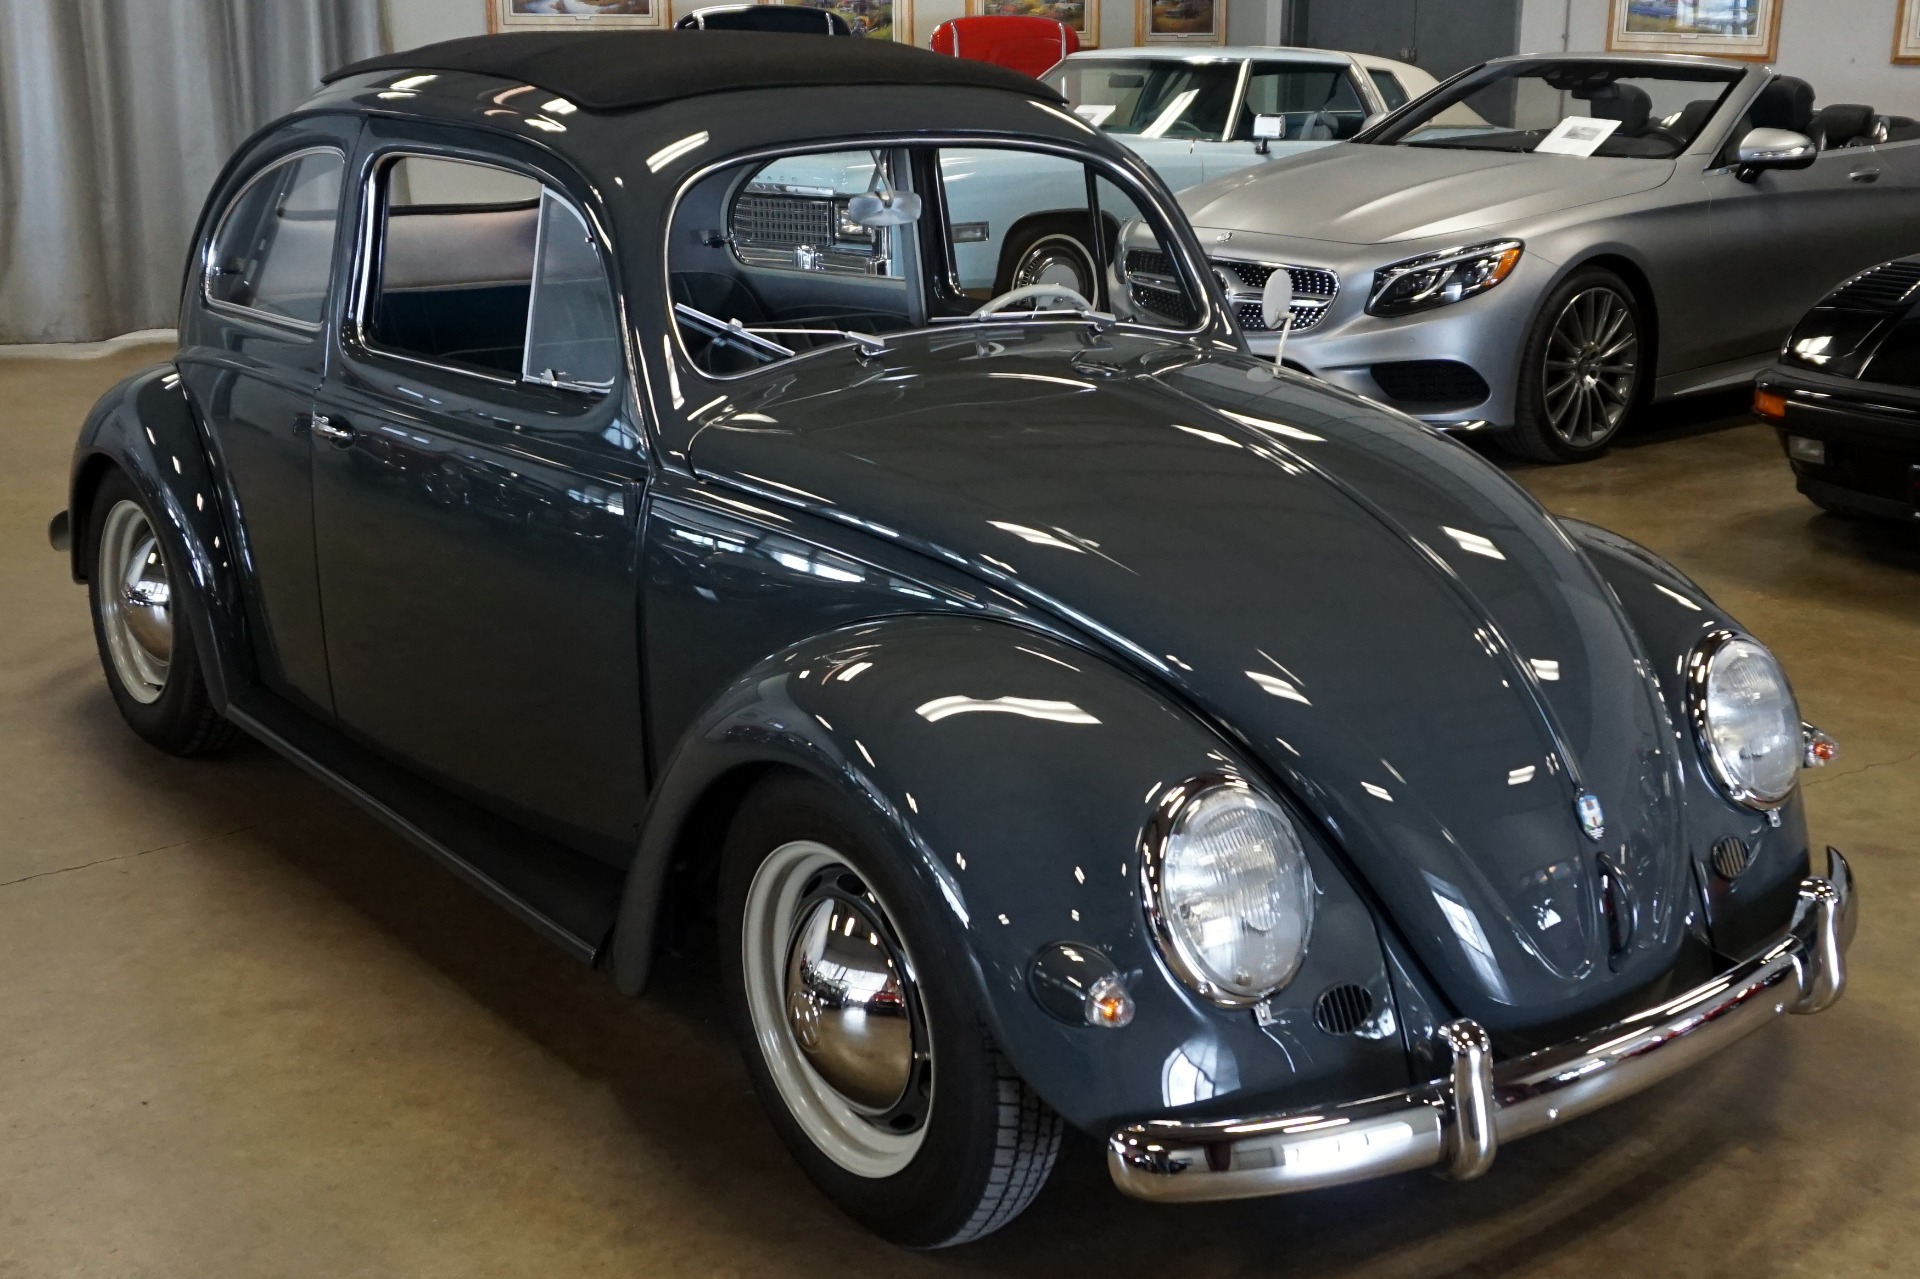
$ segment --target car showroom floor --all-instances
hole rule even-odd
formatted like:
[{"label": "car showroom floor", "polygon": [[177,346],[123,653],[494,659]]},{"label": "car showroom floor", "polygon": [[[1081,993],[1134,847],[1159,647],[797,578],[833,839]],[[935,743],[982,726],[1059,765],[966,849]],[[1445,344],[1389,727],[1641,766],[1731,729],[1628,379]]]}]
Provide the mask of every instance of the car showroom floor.
[{"label": "car showroom floor", "polygon": [[1856,526],[1819,513],[1796,494],[1772,437],[1728,404],[1667,414],[1600,463],[1520,473],[1551,509],[1615,527],[1675,559],[1779,651],[1809,716],[1841,739],[1842,761],[1808,779],[1813,831],[1851,856],[1865,899],[1848,998],[1832,1013],[1779,1025],[1644,1097],[1505,1150],[1485,1181],[1456,1186],[1423,1174],[1287,1200],[1182,1208],[1133,1204],[1110,1188],[1094,1142],[1070,1138],[1051,1185],[1024,1218],[981,1245],[940,1255],[899,1254],[841,1219],[812,1191],[764,1121],[720,1024],[706,971],[680,960],[645,1002],[627,1002],[316,782],[251,743],[209,762],[160,756],[122,728],[100,677],[82,592],[44,542],[77,425],[98,392],[158,349],[81,361],[0,360],[0,1276],[865,1275],[1803,1275],[1912,1274],[1920,1251],[1920,995],[1911,970],[1920,906],[1920,531]]}]

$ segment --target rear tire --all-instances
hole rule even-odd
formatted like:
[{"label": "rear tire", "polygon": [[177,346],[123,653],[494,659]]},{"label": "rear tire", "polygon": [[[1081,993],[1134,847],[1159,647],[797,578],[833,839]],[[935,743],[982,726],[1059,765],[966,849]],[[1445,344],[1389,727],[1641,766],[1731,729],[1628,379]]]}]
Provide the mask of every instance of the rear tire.
[{"label": "rear tire", "polygon": [[1517,389],[1515,426],[1497,438],[1504,448],[1523,459],[1550,463],[1580,462],[1603,455],[1644,398],[1644,327],[1637,299],[1619,276],[1603,268],[1591,267],[1575,271],[1546,298],[1524,349]]},{"label": "rear tire", "polygon": [[89,602],[96,642],[111,694],[123,718],[138,736],[171,755],[193,756],[215,752],[232,742],[238,730],[214,708],[191,631],[176,604],[177,578],[154,516],[126,474],[115,469],[104,478],[93,496],[85,546],[89,567]]},{"label": "rear tire", "polygon": [[995,1048],[945,953],[945,937],[910,874],[904,872],[867,815],[833,789],[801,774],[781,772],[764,779],[746,796],[723,843],[721,874],[722,964],[734,1027],[753,1082],[777,1131],[810,1178],[844,1212],[897,1245],[930,1249],[969,1242],[1000,1228],[1024,1210],[1044,1184],[1058,1151],[1064,1124],[1015,1073]]}]

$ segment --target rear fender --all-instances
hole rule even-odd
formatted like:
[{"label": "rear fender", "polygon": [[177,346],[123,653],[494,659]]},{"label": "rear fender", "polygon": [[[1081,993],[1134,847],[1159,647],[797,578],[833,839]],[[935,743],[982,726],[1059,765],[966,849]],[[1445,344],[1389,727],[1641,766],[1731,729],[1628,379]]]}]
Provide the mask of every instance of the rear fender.
[{"label": "rear fender", "polygon": [[148,504],[165,546],[177,593],[176,616],[184,616],[193,635],[213,704],[223,711],[231,693],[246,680],[244,612],[239,581],[229,554],[231,544],[220,516],[223,489],[202,440],[186,392],[172,363],[145,368],[118,384],[99,401],[83,427],[73,459],[69,493],[71,570],[76,583],[87,580],[93,551],[88,542],[94,496],[102,480],[114,467],[125,473]]},{"label": "rear fender", "polygon": [[[682,838],[709,794],[737,795],[741,772],[770,766],[797,769],[839,789],[864,809],[918,884],[946,933],[919,945],[959,967],[996,1042],[1028,1082],[1071,1122],[1092,1131],[1123,1117],[1254,1104],[1306,1103],[1404,1086],[1408,1069],[1374,919],[1302,820],[1317,883],[1315,928],[1304,968],[1275,1000],[1267,1027],[1248,1009],[1228,1011],[1200,999],[1167,973],[1146,930],[1138,889],[1138,842],[1156,796],[1183,781],[1225,769],[1255,778],[1224,741],[1180,706],[1100,657],[1013,623],[915,615],[818,635],[755,666],[706,709],[676,748],[651,804],[609,953],[620,989],[637,994],[646,980],[670,859],[697,865],[716,857],[724,824],[709,822],[691,849]],[[1114,960],[1137,1004],[1134,1022],[1120,1031],[1065,1024],[1043,1010],[1027,989],[1030,963],[1041,948],[1063,941],[1099,948]],[[1334,1036],[1315,1028],[1311,1007],[1322,991],[1342,982],[1366,987],[1378,1011],[1362,1033]]]}]

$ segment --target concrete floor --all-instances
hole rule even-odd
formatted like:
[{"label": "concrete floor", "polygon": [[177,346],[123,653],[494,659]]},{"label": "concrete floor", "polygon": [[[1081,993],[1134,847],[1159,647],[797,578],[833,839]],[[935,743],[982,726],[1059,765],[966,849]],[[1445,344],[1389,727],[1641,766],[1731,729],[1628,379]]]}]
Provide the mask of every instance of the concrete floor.
[{"label": "concrete floor", "polygon": [[1843,761],[1808,778],[1814,834],[1851,855],[1867,902],[1847,999],[1829,1015],[1777,1025],[1705,1067],[1610,1111],[1507,1149],[1485,1181],[1456,1186],[1422,1174],[1286,1200],[1180,1209],[1133,1204],[1111,1190],[1093,1142],[1071,1138],[1050,1188],[1016,1225],[972,1249],[926,1256],[895,1252],[841,1219],[804,1181],[765,1123],[720,1024],[709,979],[671,966],[657,993],[636,1005],[556,953],[327,790],[251,744],[215,761],[184,763],[153,752],[120,726],[97,665],[83,596],[43,541],[78,422],[99,391],[157,351],[85,361],[0,361],[0,1277],[84,1276],[917,1275],[1073,1276],[1797,1275],[1920,1274],[1920,1001],[1912,973],[1920,876],[1912,853],[1920,823],[1920,536],[1822,516],[1796,495],[1769,432],[1693,409],[1587,467],[1527,470],[1521,477],[1555,510],[1608,524],[1671,556],[1775,647],[1792,673],[1807,714],[1842,740]]}]

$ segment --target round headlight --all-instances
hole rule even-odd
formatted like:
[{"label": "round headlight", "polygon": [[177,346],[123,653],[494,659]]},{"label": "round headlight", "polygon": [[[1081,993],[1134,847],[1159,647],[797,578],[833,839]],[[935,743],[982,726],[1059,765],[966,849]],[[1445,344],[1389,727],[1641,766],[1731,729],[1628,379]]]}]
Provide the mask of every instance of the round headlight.
[{"label": "round headlight", "polygon": [[1199,994],[1226,1006],[1243,1006],[1264,999],[1292,979],[1304,957],[1311,925],[1313,885],[1303,848],[1289,818],[1277,804],[1234,780],[1179,789],[1148,835],[1143,870],[1146,906],[1163,954],[1176,974]]},{"label": "round headlight", "polygon": [[1769,651],[1753,640],[1724,636],[1705,647],[1695,661],[1696,728],[1712,772],[1729,797],[1746,806],[1763,810],[1780,806],[1791,795],[1804,752],[1800,714],[1785,675]]}]

